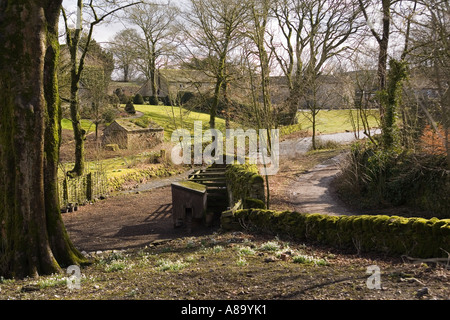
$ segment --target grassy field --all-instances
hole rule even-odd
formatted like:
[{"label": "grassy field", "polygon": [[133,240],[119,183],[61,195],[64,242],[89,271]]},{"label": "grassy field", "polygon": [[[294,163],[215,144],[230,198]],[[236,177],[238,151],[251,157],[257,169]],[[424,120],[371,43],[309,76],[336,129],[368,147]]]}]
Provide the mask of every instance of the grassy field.
[{"label": "grassy field", "polygon": [[[203,128],[204,130],[209,129],[209,114],[191,111],[178,107],[146,105],[135,105],[135,109],[143,113],[151,118],[155,122],[163,127],[165,131],[165,137],[169,141],[173,131],[183,128],[183,129],[187,129],[193,133],[194,121],[202,121]],[[216,118],[216,128],[222,132],[225,132],[225,120],[221,118]]]},{"label": "grassy field", "polygon": [[[352,119],[354,119],[356,128],[358,129],[358,111],[354,109],[350,110],[321,110],[316,117],[316,132],[327,134],[354,130],[354,126],[352,124]],[[302,129],[312,132],[312,123],[310,120],[311,114],[307,112],[298,112],[298,120]],[[378,110],[371,110],[368,119],[370,127],[379,127]],[[359,130],[363,130],[362,125],[359,119]]]},{"label": "grassy field", "polygon": [[[209,114],[190,111],[179,107],[146,105],[135,105],[136,110],[151,118],[155,122],[164,128],[165,132],[165,137],[169,142],[173,131],[177,129],[183,128],[187,129],[193,133],[193,129],[194,121],[202,121],[203,129],[209,129]],[[323,110],[319,112],[316,119],[317,123],[316,129],[318,133],[323,133],[327,134],[354,130],[358,125],[358,111],[354,110]],[[298,117],[299,125],[289,126],[281,128],[281,133],[292,133],[293,131],[304,130],[312,131],[312,124],[310,120],[310,114],[307,112],[299,112]],[[370,111],[369,122],[370,127],[379,127],[378,110]],[[82,128],[88,132],[94,131],[94,125],[90,120],[85,119],[81,120]],[[225,119],[221,118],[216,118],[216,128],[222,132],[225,132]],[[70,119],[63,119],[61,124],[63,129],[72,130],[72,125]],[[359,120],[359,125],[361,130],[362,125]],[[238,124],[233,123],[232,125],[238,127]],[[354,118],[354,124],[351,123]]]},{"label": "grassy field", "polygon": [[[91,121],[86,119],[82,119],[81,122],[81,124],[82,128],[88,132],[92,132],[95,130],[95,126]],[[63,130],[73,130],[72,126],[72,122],[70,119],[64,118],[61,122],[61,126]]]}]

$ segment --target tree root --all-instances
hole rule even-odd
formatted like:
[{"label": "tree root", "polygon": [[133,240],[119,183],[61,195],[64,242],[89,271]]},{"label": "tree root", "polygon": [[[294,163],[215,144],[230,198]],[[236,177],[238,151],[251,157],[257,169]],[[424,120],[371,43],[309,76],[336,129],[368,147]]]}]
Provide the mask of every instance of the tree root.
[{"label": "tree root", "polygon": [[448,257],[446,258],[431,258],[425,259],[415,258],[404,255],[403,254],[402,258],[405,262],[406,259],[414,264],[419,263],[434,263],[437,265],[441,265],[445,267],[446,269],[450,269],[450,253],[445,250],[441,248],[441,250],[442,250],[447,253]]}]

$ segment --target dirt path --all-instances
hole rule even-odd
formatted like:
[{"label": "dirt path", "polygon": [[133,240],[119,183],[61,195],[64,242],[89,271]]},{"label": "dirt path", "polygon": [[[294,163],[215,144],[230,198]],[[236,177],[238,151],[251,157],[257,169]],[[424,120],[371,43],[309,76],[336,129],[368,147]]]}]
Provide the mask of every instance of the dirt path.
[{"label": "dirt path", "polygon": [[174,229],[172,218],[172,200],[170,186],[155,188],[145,192],[121,194],[93,204],[81,207],[78,211],[63,214],[63,220],[70,236],[76,247],[83,251],[89,252],[101,250],[123,249],[141,247],[160,241],[187,236],[193,236],[208,233],[212,230],[200,227],[195,229],[193,233],[189,234],[183,229]]},{"label": "dirt path", "polygon": [[[349,215],[354,213],[343,204],[333,193],[331,186],[333,179],[340,170],[339,164],[343,161],[345,155],[341,154],[333,158],[325,161],[304,173],[296,176],[284,187],[285,197],[284,203],[292,210],[308,213],[317,213],[333,215]],[[288,140],[280,143],[280,163],[295,161],[296,158],[307,153],[311,145],[311,137],[303,137],[301,138]],[[364,137],[363,132],[356,135],[352,132],[344,132],[342,133],[322,135],[317,138],[323,141],[332,141],[340,143],[348,143],[360,138]]]},{"label": "dirt path", "polygon": [[312,169],[296,178],[289,186],[286,191],[290,200],[290,203],[294,210],[298,212],[327,214],[332,215],[349,215],[354,213],[344,205],[339,200],[333,193],[330,187],[331,182],[335,176],[340,170],[339,163],[343,160],[344,154],[343,153],[316,166]]}]

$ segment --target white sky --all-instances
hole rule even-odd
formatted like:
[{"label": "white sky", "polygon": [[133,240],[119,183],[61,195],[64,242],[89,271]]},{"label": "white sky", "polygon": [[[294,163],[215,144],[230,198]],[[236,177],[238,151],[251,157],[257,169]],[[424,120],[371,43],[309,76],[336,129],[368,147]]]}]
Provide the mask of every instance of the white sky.
[{"label": "white sky", "polygon": [[[111,40],[117,32],[125,28],[123,20],[116,17],[112,17],[111,21],[104,21],[94,27],[93,39],[99,43],[105,44]],[[75,26],[76,20],[77,0],[63,0],[63,6],[65,9],[69,19],[72,23],[68,26]],[[64,34],[65,28],[63,19],[61,15],[59,28],[60,30],[60,34]],[[86,13],[82,13],[84,14],[84,20],[88,20],[89,18]],[[60,37],[60,42],[64,44],[65,40],[64,37]],[[88,26],[84,26],[84,29],[87,33],[88,29]]]},{"label": "white sky", "polygon": [[[108,21],[104,21],[94,27],[94,32],[93,37],[98,43],[105,44],[111,40],[117,32],[126,28],[125,25],[127,23],[116,16]],[[73,23],[72,25],[75,26],[76,20],[77,0],[63,0],[63,5],[69,18]],[[60,22],[60,34],[63,34],[65,29],[63,19],[61,15]],[[184,2],[187,0],[169,0],[173,4],[179,4]],[[84,20],[88,21],[88,17],[86,13],[89,10],[83,10]],[[60,37],[60,42],[64,44],[64,37]],[[129,1],[125,1],[125,3],[131,3],[134,1],[130,0]],[[86,32],[88,31],[88,27],[85,27]],[[167,2],[167,0],[162,0],[162,2]],[[85,5],[86,4],[87,0],[84,0]],[[121,14],[120,10],[117,15]]]}]

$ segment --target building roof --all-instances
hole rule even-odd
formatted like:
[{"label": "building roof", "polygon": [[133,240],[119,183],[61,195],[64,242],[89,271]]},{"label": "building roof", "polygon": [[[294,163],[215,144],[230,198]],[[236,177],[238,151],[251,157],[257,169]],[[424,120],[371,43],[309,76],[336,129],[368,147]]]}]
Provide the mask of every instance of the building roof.
[{"label": "building roof", "polygon": [[148,126],[146,127],[139,125],[135,122],[139,119],[138,118],[134,119],[118,119],[114,121],[111,125],[115,124],[114,123],[123,129],[128,132],[142,132],[159,131],[163,130],[163,128],[155,123],[153,122],[149,122]]}]

